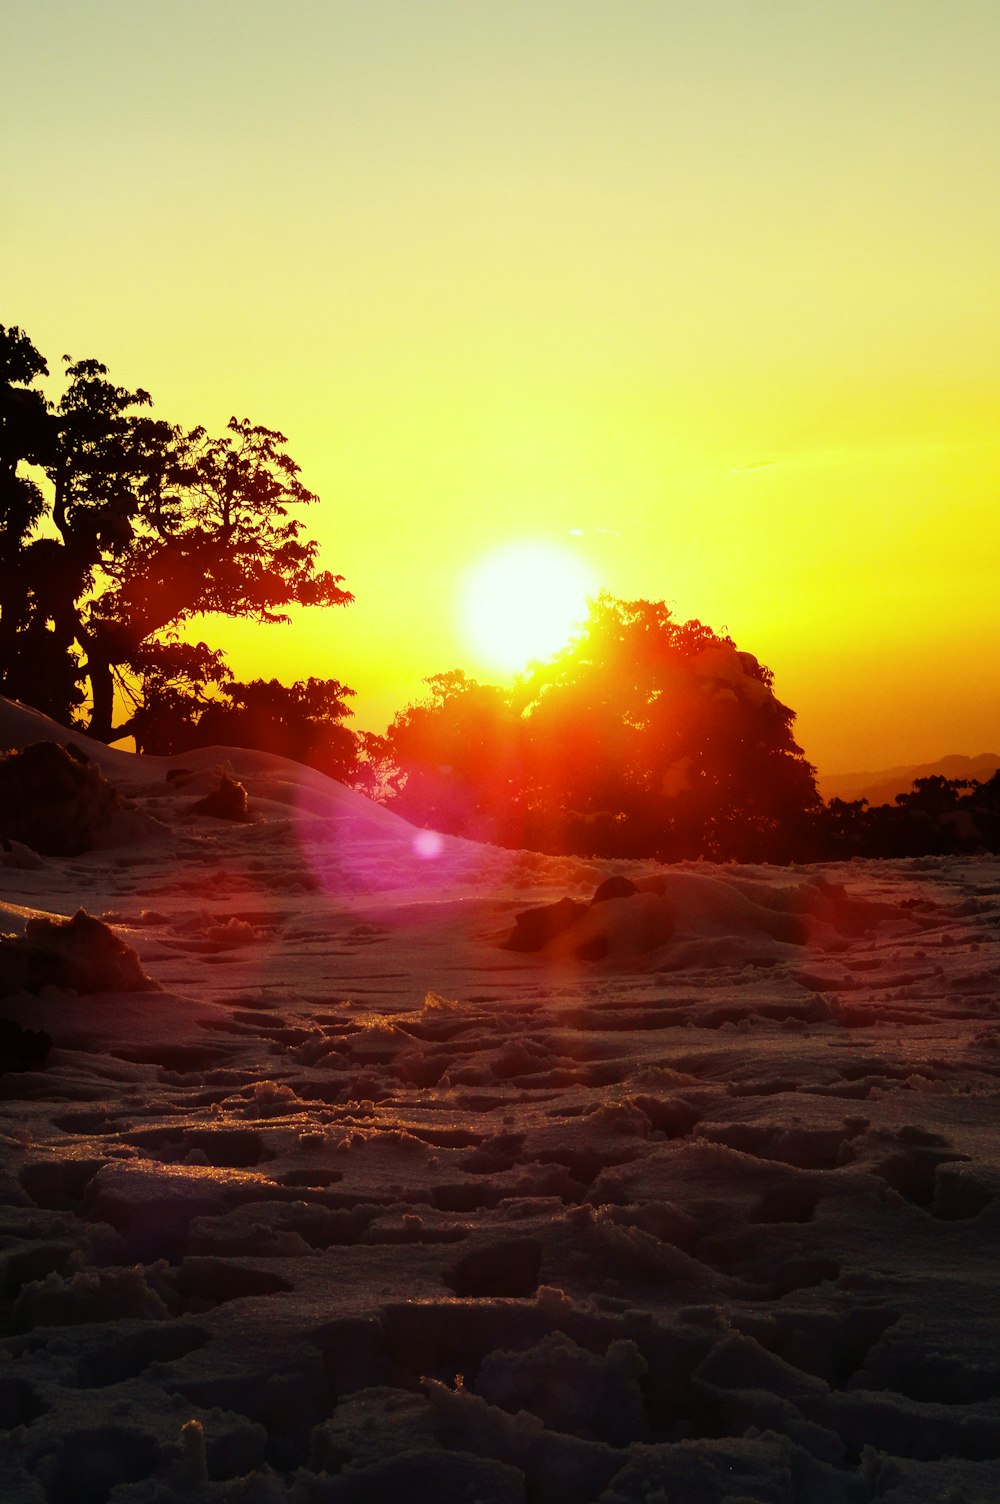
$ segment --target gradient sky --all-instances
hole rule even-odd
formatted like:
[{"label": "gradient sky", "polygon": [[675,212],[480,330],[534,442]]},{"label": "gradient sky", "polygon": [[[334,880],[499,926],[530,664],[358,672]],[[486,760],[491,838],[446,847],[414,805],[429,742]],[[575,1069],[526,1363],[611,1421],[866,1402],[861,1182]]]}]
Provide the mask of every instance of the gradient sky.
[{"label": "gradient sky", "polygon": [[321,505],[308,514],[326,566],[342,573],[358,604],[274,630],[212,625],[241,675],[334,676],[357,688],[358,721],[376,727],[420,691],[421,677],[456,666],[495,680],[462,636],[459,602],[464,575],[492,548],[523,536],[567,545],[616,596],[656,598],[723,631],[775,669],[777,694],[798,712],[798,738],[821,771],[864,769],[1000,748],[1000,105],[1000,5],[991,0],[384,0],[34,0],[0,14],[2,178],[0,201],[0,322],[22,325],[49,360],[97,355],[120,382],[151,389],[159,416],[221,429],[232,412],[281,429]]}]

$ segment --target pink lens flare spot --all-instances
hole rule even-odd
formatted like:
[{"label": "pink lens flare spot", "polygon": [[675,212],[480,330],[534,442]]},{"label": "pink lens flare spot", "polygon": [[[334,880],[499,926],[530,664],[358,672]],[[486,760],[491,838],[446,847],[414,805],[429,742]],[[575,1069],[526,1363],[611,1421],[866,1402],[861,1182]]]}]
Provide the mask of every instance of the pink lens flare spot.
[{"label": "pink lens flare spot", "polygon": [[441,835],[434,831],[428,830],[421,830],[415,836],[412,843],[414,853],[419,857],[425,860],[433,860],[441,854],[444,844]]}]

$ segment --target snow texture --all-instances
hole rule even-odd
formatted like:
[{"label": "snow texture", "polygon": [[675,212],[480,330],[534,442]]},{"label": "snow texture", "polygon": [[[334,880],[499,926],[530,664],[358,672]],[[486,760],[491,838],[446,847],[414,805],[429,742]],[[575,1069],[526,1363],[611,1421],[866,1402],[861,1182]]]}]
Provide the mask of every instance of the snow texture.
[{"label": "snow texture", "polygon": [[[0,1091],[0,1496],[6,1504],[316,1504],[385,1500],[568,1504],[994,1504],[1000,1496],[1000,1310],[997,1305],[1000,860],[970,857],[780,869],[590,861],[496,850],[419,831],[318,774],[271,756],[216,748],[179,759],[144,759],[82,743],[131,820],[91,850],[34,857],[19,835],[0,868],[0,928],[20,942],[63,933],[82,909],[114,939],[114,966],[8,976]],[[29,710],[0,702],[0,747],[77,740]],[[208,818],[194,808],[226,779],[246,789],[246,820]],[[517,920],[560,904],[559,920]]]}]

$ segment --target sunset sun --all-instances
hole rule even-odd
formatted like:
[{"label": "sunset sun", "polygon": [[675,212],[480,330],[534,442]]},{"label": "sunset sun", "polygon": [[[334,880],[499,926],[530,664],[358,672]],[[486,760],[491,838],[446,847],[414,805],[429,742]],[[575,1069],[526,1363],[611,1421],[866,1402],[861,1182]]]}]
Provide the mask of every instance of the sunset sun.
[{"label": "sunset sun", "polygon": [[520,540],[500,546],[475,563],[463,578],[459,604],[463,636],[471,651],[493,668],[513,673],[522,670],[530,661],[545,658],[564,646],[587,611],[587,597],[595,593],[599,585],[590,566],[568,547],[536,540]]}]

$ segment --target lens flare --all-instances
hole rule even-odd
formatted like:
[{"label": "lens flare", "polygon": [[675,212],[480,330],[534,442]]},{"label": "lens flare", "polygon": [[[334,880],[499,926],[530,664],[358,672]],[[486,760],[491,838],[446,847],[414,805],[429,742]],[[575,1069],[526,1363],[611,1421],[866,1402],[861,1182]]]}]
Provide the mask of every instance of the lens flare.
[{"label": "lens flare", "polygon": [[444,842],[442,836],[433,830],[417,830],[412,842],[412,849],[417,856],[425,860],[433,860],[441,855],[444,847]]}]

